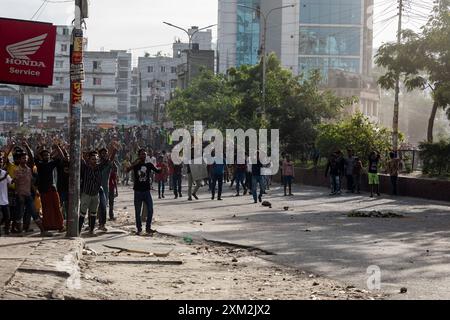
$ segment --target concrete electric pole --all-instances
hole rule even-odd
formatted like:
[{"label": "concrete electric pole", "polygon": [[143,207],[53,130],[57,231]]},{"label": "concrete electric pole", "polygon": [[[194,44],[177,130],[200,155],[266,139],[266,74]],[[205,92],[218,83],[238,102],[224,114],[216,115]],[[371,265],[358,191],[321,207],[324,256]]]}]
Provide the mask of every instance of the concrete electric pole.
[{"label": "concrete electric pole", "polygon": [[70,54],[70,76],[71,80],[70,107],[70,153],[68,208],[67,227],[67,237],[79,237],[78,227],[79,211],[80,187],[81,136],[82,118],[82,81],[84,80],[83,55],[83,41],[82,20],[87,17],[87,0],[75,0],[75,17],[74,28],[72,32],[72,40]]},{"label": "concrete electric pole", "polygon": [[[393,150],[396,154],[398,150],[399,127],[399,104],[400,82],[400,76],[397,72],[396,78],[395,95],[394,109],[393,124]],[[398,24],[397,43],[398,47],[401,43],[402,20],[403,4],[403,0],[399,0],[399,17]]]},{"label": "concrete electric pole", "polygon": [[218,24],[215,24],[201,28],[197,28],[194,32],[191,33],[187,30],[183,28],[173,24],[166,22],[162,22],[165,24],[174,28],[184,31],[188,36],[189,41],[189,45],[187,57],[187,76],[185,76],[185,88],[187,88],[190,83],[191,73],[190,58],[192,51],[192,40],[195,34],[196,34],[200,31],[202,31],[213,27],[217,25]]},{"label": "concrete electric pole", "polygon": [[267,44],[267,25],[268,19],[271,13],[277,10],[281,10],[287,8],[291,8],[295,7],[295,4],[288,5],[274,8],[270,10],[266,13],[262,11],[259,7],[254,7],[238,4],[239,7],[247,8],[253,10],[263,18],[263,30],[261,38],[261,57],[263,65],[262,89],[262,113],[264,121],[266,117],[266,98],[267,66],[266,46]]}]

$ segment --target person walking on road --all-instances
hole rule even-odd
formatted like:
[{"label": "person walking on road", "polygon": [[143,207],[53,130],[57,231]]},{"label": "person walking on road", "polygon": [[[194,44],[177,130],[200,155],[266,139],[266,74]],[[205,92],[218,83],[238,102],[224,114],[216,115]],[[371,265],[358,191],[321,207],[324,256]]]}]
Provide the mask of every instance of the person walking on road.
[{"label": "person walking on road", "polygon": [[294,177],[294,164],[291,160],[289,155],[287,155],[283,161],[282,166],[282,172],[283,174],[282,179],[284,186],[284,196],[287,196],[287,186],[289,189],[289,196],[293,196],[292,191],[292,184]]},{"label": "person walking on road", "polygon": [[212,171],[212,179],[211,192],[212,196],[211,199],[213,200],[215,199],[216,185],[217,185],[218,190],[217,197],[218,195],[217,200],[221,201],[222,192],[224,179],[224,175],[226,168],[226,162],[224,158],[215,158],[215,160],[213,164],[211,169]]},{"label": "person walking on road", "polygon": [[159,156],[157,160],[156,168],[158,168],[162,172],[155,175],[155,180],[158,184],[158,197],[159,199],[163,198],[164,199],[165,198],[164,194],[165,190],[165,185],[168,175],[168,168],[163,156]]},{"label": "person walking on road", "polygon": [[[254,201],[254,203],[261,202],[262,202],[262,196],[264,193],[264,187],[265,189],[264,180],[264,176],[261,175],[261,171],[263,167],[263,166],[260,160],[260,155],[259,150],[256,154],[256,163],[252,165],[252,193]],[[257,187],[259,183],[260,191],[259,196],[257,193]]]},{"label": "person walking on road", "polygon": [[329,172],[330,174],[331,186],[331,191],[330,195],[336,195],[341,193],[340,181],[340,177],[341,173],[337,154],[333,153],[330,158],[327,165],[325,172],[325,177],[327,177]]}]

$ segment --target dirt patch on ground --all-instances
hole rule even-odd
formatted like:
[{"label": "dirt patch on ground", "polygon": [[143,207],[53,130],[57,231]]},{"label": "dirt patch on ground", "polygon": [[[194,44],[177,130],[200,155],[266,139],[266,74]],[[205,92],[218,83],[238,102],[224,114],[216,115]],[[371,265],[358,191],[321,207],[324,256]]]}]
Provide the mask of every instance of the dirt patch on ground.
[{"label": "dirt patch on ground", "polygon": [[[155,243],[157,247],[171,248],[169,256],[162,258],[156,258],[150,255],[116,250],[100,253],[92,253],[86,252],[80,266],[82,275],[81,289],[65,293],[65,299],[198,299],[202,300],[235,299],[370,299],[382,299],[382,296],[339,284],[333,281],[300,271],[277,265],[265,260],[262,252],[235,247],[195,241],[190,245],[179,239],[159,234],[155,234],[152,238],[134,237],[138,241],[147,241]],[[164,264],[178,260],[183,264],[176,265]],[[117,261],[113,263],[104,263],[103,260]]]}]

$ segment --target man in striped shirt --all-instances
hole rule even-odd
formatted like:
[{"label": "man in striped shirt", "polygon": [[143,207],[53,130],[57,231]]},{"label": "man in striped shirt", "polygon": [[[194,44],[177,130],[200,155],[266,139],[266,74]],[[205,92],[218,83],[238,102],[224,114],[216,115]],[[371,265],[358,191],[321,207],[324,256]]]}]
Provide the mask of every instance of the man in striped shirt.
[{"label": "man in striped shirt", "polygon": [[93,236],[96,221],[97,211],[99,204],[99,193],[101,186],[101,173],[106,163],[99,164],[99,157],[97,151],[92,151],[88,154],[87,159],[82,159],[81,164],[81,190],[80,188],[81,196],[79,224],[79,233],[81,233],[85,219],[89,211],[89,217],[88,221],[89,225],[89,235]]}]

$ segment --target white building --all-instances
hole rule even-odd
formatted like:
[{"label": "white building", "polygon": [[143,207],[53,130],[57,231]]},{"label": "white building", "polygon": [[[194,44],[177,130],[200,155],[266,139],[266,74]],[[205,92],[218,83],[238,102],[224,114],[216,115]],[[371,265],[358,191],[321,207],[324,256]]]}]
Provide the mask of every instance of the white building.
[{"label": "white building", "polygon": [[151,124],[155,122],[158,113],[166,101],[170,100],[172,94],[177,86],[177,66],[183,62],[183,58],[177,58],[161,56],[155,57],[139,57],[138,64],[138,68],[139,86],[138,90],[139,96],[138,101],[137,120],[142,121],[147,124]]},{"label": "white building", "polygon": [[66,26],[57,26],[57,34],[55,52],[55,60],[53,85],[47,88],[21,87],[25,93],[24,114],[25,123],[29,123],[33,125],[41,124],[48,124],[50,127],[57,123],[61,124],[67,122],[69,110],[70,92],[70,56],[71,28]]},{"label": "white building", "polygon": [[84,60],[85,80],[83,84],[83,122],[86,124],[94,124],[105,125],[118,124],[119,106],[118,90],[117,85],[118,61],[117,52],[94,52],[88,51],[84,53]]},{"label": "white building", "polygon": [[[99,52],[87,51],[87,39],[85,39],[84,48],[84,60],[85,80],[83,84],[83,125],[114,125],[127,122],[131,109],[132,78],[131,73],[131,54],[124,51]],[[63,26],[57,26],[57,35],[55,53],[55,61],[53,85],[47,88],[22,87],[25,93],[25,123],[42,126],[53,127],[57,124],[68,126],[70,94],[70,57],[71,27]]]}]

